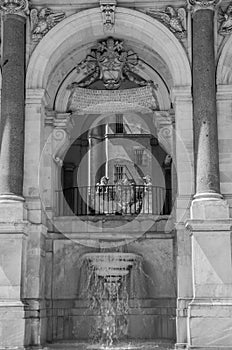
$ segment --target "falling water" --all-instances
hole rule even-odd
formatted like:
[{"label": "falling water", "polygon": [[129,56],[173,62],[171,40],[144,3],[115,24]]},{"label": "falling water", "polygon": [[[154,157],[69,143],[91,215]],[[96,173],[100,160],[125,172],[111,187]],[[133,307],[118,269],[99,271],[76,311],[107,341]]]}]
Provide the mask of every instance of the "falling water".
[{"label": "falling water", "polygon": [[[126,336],[128,331],[129,294],[130,292],[133,297],[136,293],[134,287],[134,283],[130,281],[130,272],[136,275],[136,271],[141,271],[142,257],[131,253],[90,253],[83,256],[82,262],[84,270],[88,277],[84,292],[87,297],[89,304],[89,308],[93,310],[97,313],[97,319],[92,336],[93,341],[105,347],[109,347],[119,340]],[[127,289],[131,289],[133,287],[133,291]]]}]

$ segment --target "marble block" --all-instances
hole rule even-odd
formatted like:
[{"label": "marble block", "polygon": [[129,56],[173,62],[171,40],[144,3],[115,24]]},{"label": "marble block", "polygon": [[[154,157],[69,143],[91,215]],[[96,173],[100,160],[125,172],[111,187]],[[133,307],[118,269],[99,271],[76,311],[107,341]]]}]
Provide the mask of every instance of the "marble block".
[{"label": "marble block", "polygon": [[222,300],[222,301],[219,300],[214,302],[208,303],[193,301],[189,306],[189,315],[188,319],[189,331],[189,342],[190,348],[215,349],[232,348],[232,305],[231,301]]}]

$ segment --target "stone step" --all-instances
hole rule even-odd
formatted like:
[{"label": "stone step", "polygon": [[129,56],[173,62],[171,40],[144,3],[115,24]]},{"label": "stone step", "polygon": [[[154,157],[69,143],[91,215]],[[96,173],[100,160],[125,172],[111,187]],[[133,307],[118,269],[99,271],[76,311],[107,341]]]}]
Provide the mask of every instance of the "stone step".
[{"label": "stone step", "polygon": [[106,347],[100,344],[92,344],[84,342],[63,341],[55,343],[49,344],[43,349],[46,350],[100,350],[174,350],[175,346],[175,343],[167,340],[153,340],[155,341],[143,342],[137,342],[119,343],[110,347]]}]

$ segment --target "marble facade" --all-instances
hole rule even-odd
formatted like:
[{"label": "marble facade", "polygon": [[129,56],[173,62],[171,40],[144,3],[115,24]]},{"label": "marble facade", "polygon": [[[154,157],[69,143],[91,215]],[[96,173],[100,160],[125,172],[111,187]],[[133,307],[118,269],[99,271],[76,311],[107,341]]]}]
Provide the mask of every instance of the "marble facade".
[{"label": "marble facade", "polygon": [[[56,0],[18,0],[2,0],[0,4],[2,15],[2,46],[3,56],[1,101],[0,194],[0,349],[26,349],[45,348],[53,343],[87,341],[96,316],[81,293],[81,275],[80,258],[84,253],[101,249],[109,251],[123,249],[143,256],[143,274],[138,283],[138,308],[134,297],[130,297],[129,327],[127,341],[168,341],[178,349],[232,349],[232,264],[231,260],[232,194],[232,37],[228,26],[225,36],[217,19],[221,10],[224,15],[221,19],[226,27],[225,12],[231,18],[228,8],[229,1],[176,0],[171,2],[166,0],[133,1],[127,0],[108,1]],[[67,152],[75,140],[93,125],[90,115],[70,111],[67,107],[70,93],[67,88],[77,77],[76,67],[86,56],[97,42],[108,37],[120,38],[141,60],[136,72],[145,80],[152,80],[158,84],[157,99],[160,110],[148,111],[146,117],[152,126],[158,143],[172,159],[172,209],[170,215],[139,215],[135,218],[127,216],[93,216],[58,215],[57,190],[61,187],[62,169]],[[168,23],[158,20],[165,12]],[[114,14],[105,12],[108,5],[112,6]],[[84,182],[87,178],[84,170],[81,175]]]}]

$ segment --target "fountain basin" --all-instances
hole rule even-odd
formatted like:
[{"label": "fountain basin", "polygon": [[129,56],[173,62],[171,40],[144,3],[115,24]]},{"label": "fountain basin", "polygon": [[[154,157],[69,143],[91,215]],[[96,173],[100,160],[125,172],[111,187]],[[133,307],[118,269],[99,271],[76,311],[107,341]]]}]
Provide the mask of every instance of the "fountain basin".
[{"label": "fountain basin", "polygon": [[99,253],[87,253],[82,256],[82,261],[88,261],[89,265],[93,268],[95,273],[97,276],[106,278],[108,280],[110,279],[115,281],[128,274],[132,266],[142,261],[142,256],[133,253],[111,252],[101,252]]}]

